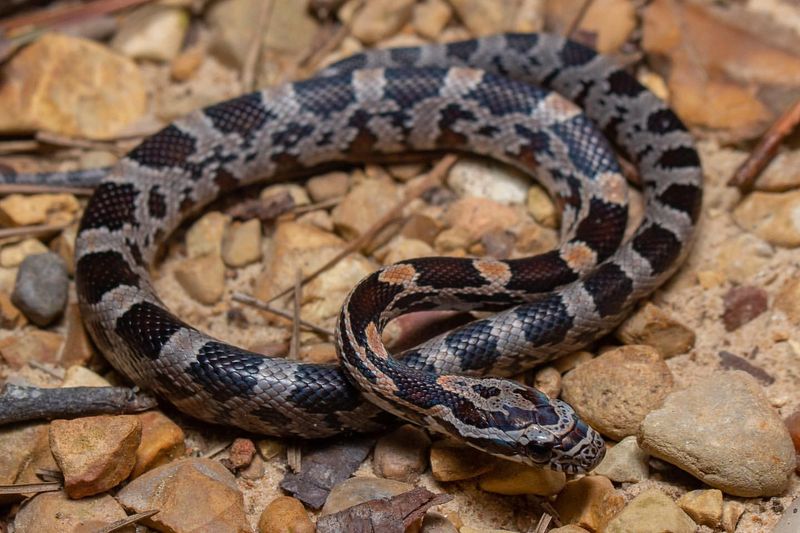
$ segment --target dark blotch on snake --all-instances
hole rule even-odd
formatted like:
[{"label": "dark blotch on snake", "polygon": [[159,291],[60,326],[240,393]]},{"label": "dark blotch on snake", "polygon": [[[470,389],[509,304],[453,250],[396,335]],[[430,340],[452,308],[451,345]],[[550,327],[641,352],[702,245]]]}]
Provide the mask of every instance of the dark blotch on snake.
[{"label": "dark blotch on snake", "polygon": [[139,275],[133,271],[125,258],[117,251],[104,251],[84,255],[76,263],[76,274],[77,291],[81,293],[89,304],[97,304],[106,293],[121,286],[139,287],[140,281]]},{"label": "dark blotch on snake", "polygon": [[607,263],[602,265],[590,276],[585,280],[584,287],[593,300],[599,315],[603,317],[615,315],[622,311],[624,305],[633,288],[633,282],[616,263]]},{"label": "dark blotch on snake", "polygon": [[125,341],[128,346],[136,347],[137,353],[153,360],[158,358],[163,347],[176,332],[187,327],[184,323],[178,320],[167,311],[149,302],[142,302],[133,305],[121,316],[117,319],[115,331]]}]

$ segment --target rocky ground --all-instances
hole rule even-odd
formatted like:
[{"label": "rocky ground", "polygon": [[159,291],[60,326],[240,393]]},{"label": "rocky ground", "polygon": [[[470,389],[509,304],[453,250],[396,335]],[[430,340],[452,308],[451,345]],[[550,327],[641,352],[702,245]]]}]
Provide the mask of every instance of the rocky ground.
[{"label": "rocky ground", "polygon": [[[374,436],[345,438],[323,443],[285,441],[204,425],[165,406],[139,414],[89,417],[0,427],[0,531],[259,531],[264,533],[353,530],[447,532],[765,532],[798,512],[800,432],[800,258],[800,135],[790,136],[748,194],[726,184],[766,127],[800,98],[800,7],[792,0],[704,2],[609,0],[574,0],[347,0],[277,0],[155,1],[114,13],[84,12],[78,17],[22,20],[0,13],[4,83],[0,87],[0,167],[23,172],[109,166],[146,134],[189,111],[258,87],[303,77],[327,63],[367,47],[422,44],[507,31],[551,31],[569,34],[629,63],[641,81],[669,101],[697,135],[707,182],[700,233],[685,267],[607,339],[519,378],[567,401],[609,440],[608,456],[591,475],[575,478],[504,462],[408,425]],[[298,183],[263,186],[220,201],[172,237],[154,274],[159,294],[180,317],[213,335],[255,351],[317,362],[336,360],[330,335],[343,298],[357,281],[382,264],[425,255],[520,257],[549,249],[558,243],[558,212],[541,187],[496,163],[460,156],[442,176],[428,174],[433,163],[372,165],[320,174]],[[75,302],[72,256],[76,225],[87,196],[79,191],[57,189],[36,195],[5,195],[0,202],[0,383],[54,388],[125,384],[87,340]],[[464,317],[424,314],[401,318],[389,326],[384,340],[396,350],[423,328],[451,327]],[[289,290],[271,304],[286,317],[252,306]],[[641,199],[634,193],[632,219],[641,214]],[[31,26],[53,28],[60,32],[31,33]]]}]

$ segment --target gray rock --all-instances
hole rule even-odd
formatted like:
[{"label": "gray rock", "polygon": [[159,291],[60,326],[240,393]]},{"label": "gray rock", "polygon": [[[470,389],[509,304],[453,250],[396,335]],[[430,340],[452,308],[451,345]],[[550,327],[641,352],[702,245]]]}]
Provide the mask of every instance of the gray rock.
[{"label": "gray rock", "polygon": [[373,456],[373,468],[377,476],[404,482],[414,482],[427,467],[427,457],[431,441],[427,434],[419,428],[406,424],[379,439],[376,445]]},{"label": "gray rock", "polygon": [[666,398],[662,407],[649,413],[641,425],[638,440],[643,450],[688,472],[707,484],[734,496],[753,497],[778,495],[785,491],[795,464],[795,452],[791,438],[784,423],[765,397],[758,382],[748,374],[739,371],[717,373],[689,388],[674,392]]},{"label": "gray rock", "polygon": [[26,257],[19,267],[12,296],[12,301],[25,315],[32,322],[39,326],[47,326],[59,317],[64,310],[67,300],[69,279],[66,264],[60,256],[51,252]]},{"label": "gray rock", "polygon": [[595,473],[609,478],[615,482],[639,482],[649,478],[648,454],[640,449],[633,435],[624,439],[614,446],[607,450],[605,457],[595,470]]}]

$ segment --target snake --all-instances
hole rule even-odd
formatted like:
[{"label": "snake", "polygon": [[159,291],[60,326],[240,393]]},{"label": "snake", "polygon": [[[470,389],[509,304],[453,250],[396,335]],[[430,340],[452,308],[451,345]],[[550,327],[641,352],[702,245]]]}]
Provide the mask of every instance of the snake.
[{"label": "snake", "polygon": [[[697,225],[702,197],[702,168],[691,134],[669,107],[610,58],[576,42],[551,34],[500,34],[463,41],[363,52],[331,65],[310,79],[277,85],[193,112],[146,138],[103,176],[82,215],[76,239],[76,291],[85,328],[111,365],[140,387],[150,389],[185,413],[202,420],[261,434],[308,439],[378,431],[400,418],[509,460],[575,474],[593,469],[606,450],[601,435],[565,403],[510,377],[589,344],[614,329],[639,302],[671,276],[687,255]],[[314,364],[254,353],[211,337],[170,312],[155,291],[149,271],[167,237],[220,195],[254,182],[283,180],[331,163],[357,164],[375,157],[444,151],[464,152],[496,159],[536,176],[561,208],[561,239],[557,249],[532,257],[505,260],[464,257],[425,257],[384,266],[362,280],[347,295],[335,328],[339,364]],[[493,312],[401,354],[390,354],[380,338],[386,323],[404,313],[437,309]],[[636,165],[645,202],[644,215],[632,235],[626,238],[628,185],[618,163],[618,153]]]}]

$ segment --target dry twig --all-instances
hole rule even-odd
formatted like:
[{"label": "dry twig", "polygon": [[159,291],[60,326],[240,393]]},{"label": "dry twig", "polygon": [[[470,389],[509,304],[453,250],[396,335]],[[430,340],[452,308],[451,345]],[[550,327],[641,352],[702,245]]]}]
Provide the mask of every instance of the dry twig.
[{"label": "dry twig", "polygon": [[[0,183],[0,195],[19,194],[60,194],[58,193],[71,194],[77,196],[90,196],[94,190],[93,188],[74,187],[40,184],[27,184],[5,183]],[[28,226],[32,228],[37,226]],[[13,228],[17,230],[22,228]]]},{"label": "dry twig", "polygon": [[566,36],[570,37],[574,36],[585,16],[592,4],[594,0],[584,0],[583,4],[580,9],[572,20],[570,24],[565,32]]},{"label": "dry twig", "polygon": [[68,23],[89,17],[107,14],[127,8],[153,1],[154,0],[95,0],[84,3],[69,3],[51,8],[45,8],[0,21],[0,31],[6,31],[29,26],[43,27]]},{"label": "dry twig", "polygon": [[753,188],[756,180],[760,174],[772,160],[775,156],[781,143],[800,123],[800,99],[786,111],[765,133],[750,155],[737,169],[732,177],[728,182],[728,186],[736,186],[742,194],[748,194]]},{"label": "dry twig", "polygon": [[300,333],[299,329],[300,323],[300,312],[302,288],[302,271],[297,269],[295,277],[295,282],[293,294],[293,309],[292,332],[288,358],[295,360],[299,358],[299,353]]},{"label": "dry twig", "polygon": [[248,92],[255,90],[255,85],[256,71],[260,54],[263,37],[271,16],[273,5],[272,0],[262,0],[253,36],[243,62],[241,82],[243,91]]},{"label": "dry twig", "polygon": [[[236,292],[231,295],[233,300],[274,314],[290,320],[294,319],[292,314],[274,307],[263,301],[243,293]],[[334,332],[321,327],[301,319],[296,320],[299,325],[310,331],[333,338]]]},{"label": "dry twig", "polygon": [[15,237],[34,237],[64,230],[70,224],[52,225],[46,225],[35,225],[12,228],[4,228],[0,229],[0,239],[3,239]]},{"label": "dry twig", "polygon": [[62,483],[58,482],[43,482],[41,483],[33,483],[9,485],[0,485],[0,495],[19,495],[37,493],[59,491],[62,487]]},{"label": "dry twig", "polygon": [[137,523],[142,520],[154,515],[161,511],[157,509],[153,509],[132,515],[120,520],[116,521],[93,532],[94,533],[112,533],[121,529],[129,525]]}]

